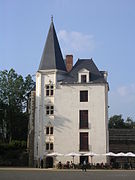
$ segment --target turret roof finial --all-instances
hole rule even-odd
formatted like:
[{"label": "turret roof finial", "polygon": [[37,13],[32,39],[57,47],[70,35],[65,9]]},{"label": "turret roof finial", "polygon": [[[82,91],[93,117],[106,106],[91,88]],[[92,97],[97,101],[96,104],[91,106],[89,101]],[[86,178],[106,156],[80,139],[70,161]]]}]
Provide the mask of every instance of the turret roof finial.
[{"label": "turret roof finial", "polygon": [[53,22],[53,15],[51,15],[51,22]]}]

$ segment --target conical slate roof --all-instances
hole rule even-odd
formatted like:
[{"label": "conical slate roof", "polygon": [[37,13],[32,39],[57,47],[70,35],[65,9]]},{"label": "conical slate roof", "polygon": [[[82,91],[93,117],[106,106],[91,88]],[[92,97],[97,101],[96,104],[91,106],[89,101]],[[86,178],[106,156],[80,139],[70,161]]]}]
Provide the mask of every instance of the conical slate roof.
[{"label": "conical slate roof", "polygon": [[61,51],[58,40],[55,30],[54,25],[52,20],[50,27],[47,38],[45,46],[43,52],[41,59],[40,65],[39,66],[39,70],[47,70],[54,69],[66,71],[65,63],[64,62]]}]

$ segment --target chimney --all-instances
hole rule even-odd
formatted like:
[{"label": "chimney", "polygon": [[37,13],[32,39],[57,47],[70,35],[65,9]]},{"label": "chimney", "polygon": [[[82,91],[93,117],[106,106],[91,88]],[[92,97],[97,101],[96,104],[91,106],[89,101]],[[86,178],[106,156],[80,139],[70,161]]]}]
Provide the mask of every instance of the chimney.
[{"label": "chimney", "polygon": [[108,75],[107,71],[100,71],[105,80],[107,81],[107,77]]},{"label": "chimney", "polygon": [[73,55],[66,55],[66,68],[68,72],[71,71],[71,70],[73,66]]}]

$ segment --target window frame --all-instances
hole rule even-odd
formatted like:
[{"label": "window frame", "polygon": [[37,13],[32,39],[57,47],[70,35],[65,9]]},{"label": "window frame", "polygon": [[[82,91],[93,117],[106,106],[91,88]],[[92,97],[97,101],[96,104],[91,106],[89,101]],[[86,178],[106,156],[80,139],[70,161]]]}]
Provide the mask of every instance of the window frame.
[{"label": "window frame", "polygon": [[54,148],[54,144],[52,143],[50,143],[50,150],[53,150]]},{"label": "window frame", "polygon": [[80,148],[79,146],[80,150],[81,151],[89,151],[89,133],[87,132],[80,132],[80,138],[79,136],[80,140]]},{"label": "window frame", "polygon": [[88,110],[79,110],[79,129],[88,129],[89,127],[88,123],[89,117]]},{"label": "window frame", "polygon": [[46,150],[49,150],[50,149],[49,142],[46,142]]},{"label": "window frame", "polygon": [[53,151],[54,147],[54,143],[52,142],[46,142],[46,151]]},{"label": "window frame", "polygon": [[54,128],[52,127],[50,127],[50,135],[52,135],[54,131]]},{"label": "window frame", "polygon": [[[88,90],[80,90],[80,102],[88,102]],[[84,93],[84,92],[86,92]],[[84,94],[83,93],[84,93]],[[86,94],[85,93],[86,93]]]},{"label": "window frame", "polygon": [[53,135],[54,130],[53,126],[46,126],[46,135]]},{"label": "window frame", "polygon": [[[89,83],[90,81],[90,71],[85,68],[83,68],[79,70],[78,73],[78,82],[83,84],[84,83]],[[82,82],[82,78],[81,77],[82,75],[86,75],[86,82]]]},{"label": "window frame", "polygon": [[51,128],[47,127],[46,128],[46,135],[49,135],[50,130],[49,129]]},{"label": "window frame", "polygon": [[53,96],[54,96],[54,85],[52,84],[49,84],[45,85],[46,92],[46,96],[50,96],[48,97]]},{"label": "window frame", "polygon": [[46,108],[46,115],[54,115],[54,106],[52,105],[47,105]]},{"label": "window frame", "polygon": [[[81,83],[87,83],[87,75],[85,74],[81,74]],[[84,79],[84,77],[85,77],[85,78]]]}]

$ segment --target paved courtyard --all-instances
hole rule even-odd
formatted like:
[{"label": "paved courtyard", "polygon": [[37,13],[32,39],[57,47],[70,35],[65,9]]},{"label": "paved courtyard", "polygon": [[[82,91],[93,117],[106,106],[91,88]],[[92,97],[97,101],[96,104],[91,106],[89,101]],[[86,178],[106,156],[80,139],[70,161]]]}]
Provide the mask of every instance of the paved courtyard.
[{"label": "paved courtyard", "polygon": [[49,170],[31,169],[19,168],[11,169],[10,168],[6,169],[0,168],[0,180],[134,180],[135,178],[135,171],[131,170],[133,171],[127,170],[128,171],[118,170],[106,170],[108,171],[100,170],[90,170],[86,172],[83,172],[80,170],[73,171],[69,170],[70,171],[66,170],[65,171],[61,170],[60,171],[54,170]]}]

